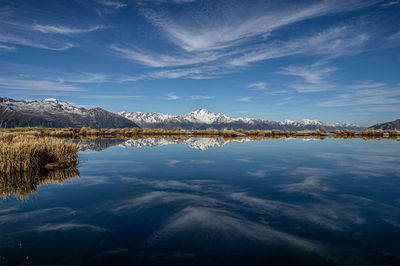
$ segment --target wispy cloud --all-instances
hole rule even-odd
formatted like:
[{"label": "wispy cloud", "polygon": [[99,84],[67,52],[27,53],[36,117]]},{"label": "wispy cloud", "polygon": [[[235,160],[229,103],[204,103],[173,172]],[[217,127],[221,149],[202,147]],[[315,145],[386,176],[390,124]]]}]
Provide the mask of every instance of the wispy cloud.
[{"label": "wispy cloud", "polygon": [[351,88],[356,89],[363,89],[378,88],[383,87],[387,85],[388,84],[380,82],[366,81],[362,81],[364,82],[359,82],[358,84],[351,86]]},{"label": "wispy cloud", "polygon": [[15,47],[6,45],[0,44],[0,49],[7,50],[8,51],[12,51],[17,49]]},{"label": "wispy cloud", "polygon": [[123,83],[126,82],[135,82],[141,80],[164,79],[175,79],[179,78],[190,79],[214,79],[219,77],[219,75],[228,73],[222,70],[220,72],[217,68],[213,67],[209,67],[204,67],[182,68],[171,69],[167,69],[149,72],[148,73],[130,76],[123,76],[118,80]]},{"label": "wispy cloud", "polygon": [[329,107],[356,106],[361,106],[378,105],[376,110],[380,109],[383,110],[385,106],[396,104],[400,104],[400,91],[398,87],[390,87],[384,86],[384,83],[370,81],[366,81],[358,85],[352,86],[349,87],[352,89],[343,93],[339,93],[332,97],[326,101],[321,101],[317,103],[318,106]]},{"label": "wispy cloud", "polygon": [[60,81],[59,82],[80,83],[103,83],[112,81],[109,75],[104,74],[100,73],[95,73],[83,72],[85,73],[72,74],[64,75],[60,77],[56,78]]},{"label": "wispy cloud", "polygon": [[65,35],[72,34],[78,34],[91,32],[106,28],[104,27],[106,26],[98,25],[87,28],[73,28],[65,26],[57,25],[43,25],[37,24],[33,26],[32,25],[32,29],[46,34],[67,34]]},{"label": "wispy cloud", "polygon": [[[231,3],[227,4],[217,3],[214,9],[210,8],[206,14],[197,14],[196,20],[188,19],[184,16],[186,23],[172,16],[165,13],[158,13],[154,10],[143,10],[144,14],[149,21],[162,30],[167,38],[172,42],[181,48],[189,52],[223,49],[237,45],[247,41],[249,38],[260,37],[264,38],[273,31],[285,26],[301,21],[322,16],[329,14],[357,9],[376,3],[378,1],[321,1],[305,5],[295,4],[288,7],[268,2],[256,6],[258,10],[253,9],[248,15],[242,11],[252,7],[243,5],[241,10]],[[223,9],[224,15],[218,14]],[[187,16],[192,16],[193,14],[187,12]]]},{"label": "wispy cloud", "polygon": [[385,106],[374,107],[364,108],[361,110],[365,111],[365,110],[374,112],[389,113],[400,113],[400,105],[383,105]]},{"label": "wispy cloud", "polygon": [[318,55],[328,59],[336,58],[342,56],[360,53],[362,50],[361,48],[364,43],[369,40],[370,36],[366,33],[357,31],[354,26],[346,25],[329,28],[319,33],[304,37],[285,41],[272,41],[268,43],[252,46],[247,48],[242,55],[236,56],[230,59],[227,63],[234,66],[247,66],[253,63],[266,60],[280,58],[300,54]]},{"label": "wispy cloud", "polygon": [[73,47],[75,47],[75,45],[67,41],[60,41],[51,39],[41,38],[32,38],[10,34],[5,33],[0,35],[0,42],[26,46],[37,48],[50,50],[59,51],[67,50]]},{"label": "wispy cloud", "polygon": [[251,176],[258,177],[265,177],[267,174],[268,173],[264,170],[250,170],[246,172],[246,174]]},{"label": "wispy cloud", "polygon": [[266,90],[268,89],[267,86],[266,82],[258,82],[256,83],[252,83],[247,85],[247,87],[251,90]]},{"label": "wispy cloud", "polygon": [[125,2],[109,0],[96,0],[94,1],[102,5],[115,9],[120,9],[125,7],[128,5]]},{"label": "wispy cloud", "polygon": [[176,93],[173,92],[171,92],[165,95],[167,97],[164,99],[171,100],[176,100],[180,99],[180,97],[174,94]]},{"label": "wispy cloud", "polygon": [[326,77],[328,75],[337,70],[336,68],[330,67],[322,67],[322,68],[311,66],[289,66],[291,67],[286,67],[282,68],[283,70],[278,72],[278,73],[286,75],[290,75],[299,77],[303,78],[306,82],[313,84],[320,84]]},{"label": "wispy cloud", "polygon": [[240,97],[242,98],[237,98],[236,101],[243,102],[251,102],[252,101],[251,97]]},{"label": "wispy cloud", "polygon": [[394,40],[400,40],[400,31],[397,32],[389,36],[388,39],[389,40],[393,41]]},{"label": "wispy cloud", "polygon": [[175,4],[179,4],[192,3],[197,1],[199,0],[139,0],[140,3],[148,3],[146,2],[155,3],[162,3]]},{"label": "wispy cloud", "polygon": [[173,159],[175,160],[170,160],[166,163],[167,165],[172,167],[173,166],[174,166],[179,163],[180,163],[180,160],[177,160]]},{"label": "wispy cloud", "polygon": [[210,164],[215,163],[215,161],[207,160],[190,160],[190,163],[195,164]]},{"label": "wispy cloud", "polygon": [[215,98],[215,96],[205,95],[192,95],[188,98],[190,98],[190,100],[206,100]]},{"label": "wispy cloud", "polygon": [[131,99],[144,98],[144,96],[142,95],[79,95],[75,97],[82,98],[87,98],[104,99]]},{"label": "wispy cloud", "polygon": [[400,5],[400,1],[391,1],[387,2],[381,5],[383,8],[387,8],[395,5]]},{"label": "wispy cloud", "polygon": [[137,48],[132,48],[122,47],[115,44],[110,46],[111,50],[121,57],[135,61],[147,66],[154,67],[163,67],[178,66],[193,65],[199,63],[204,63],[216,60],[220,57],[217,53],[203,53],[194,55],[184,54],[177,54],[176,56],[161,54]]},{"label": "wispy cloud", "polygon": [[63,82],[57,82],[45,80],[40,80],[18,79],[14,79],[10,78],[0,77],[0,88],[4,89],[19,90],[26,90],[49,91],[84,91],[85,89],[72,85],[61,83]]},{"label": "wispy cloud", "polygon": [[[133,44],[114,44],[109,47],[113,53],[143,65],[155,68],[170,68],[134,77],[135,81],[142,79],[187,78],[214,78],[219,76],[236,72],[257,62],[301,54],[316,55],[329,59],[363,52],[363,46],[370,38],[369,34],[360,29],[360,25],[352,23],[347,24],[343,23],[326,29],[320,32],[306,33],[294,38],[282,39],[270,35],[270,33],[283,27],[300,21],[333,13],[358,9],[372,4],[377,1],[347,1],[334,2],[322,1],[313,4],[303,5],[296,8],[278,8],[279,4],[275,5],[266,3],[259,6],[259,12],[249,12],[252,16],[243,15],[237,16],[237,12],[243,11],[235,5],[222,7],[217,4],[215,11],[224,10],[224,16],[212,13],[208,14],[196,13],[196,20],[189,19],[182,22],[186,15],[193,15],[191,9],[181,17],[173,16],[147,5],[142,10],[145,17],[164,34],[160,35],[175,45],[176,49],[170,49],[168,54],[141,48]],[[195,74],[185,74],[186,69],[170,69],[183,66],[191,66],[190,71],[196,70]],[[245,4],[241,7],[245,10],[252,7]],[[252,89],[265,89],[262,84]],[[217,68],[218,71],[208,71],[210,67]]]}]

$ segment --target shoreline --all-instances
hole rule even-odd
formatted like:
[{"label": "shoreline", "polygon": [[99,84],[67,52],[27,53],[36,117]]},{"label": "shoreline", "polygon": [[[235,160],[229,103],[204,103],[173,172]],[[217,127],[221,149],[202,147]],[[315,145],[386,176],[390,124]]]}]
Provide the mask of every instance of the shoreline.
[{"label": "shoreline", "polygon": [[7,133],[12,133],[20,135],[28,135],[38,137],[52,137],[78,139],[85,138],[130,138],[153,137],[215,137],[238,138],[248,137],[253,138],[276,138],[293,137],[297,138],[306,137],[329,138],[352,138],[375,139],[395,139],[400,140],[400,130],[378,130],[366,129],[362,131],[344,130],[327,131],[323,129],[312,130],[294,131],[268,130],[216,130],[212,129],[204,130],[190,130],[176,129],[172,130],[154,129],[127,128],[117,129],[105,129],[77,128],[41,128],[34,127],[30,128],[1,128],[0,132]]}]

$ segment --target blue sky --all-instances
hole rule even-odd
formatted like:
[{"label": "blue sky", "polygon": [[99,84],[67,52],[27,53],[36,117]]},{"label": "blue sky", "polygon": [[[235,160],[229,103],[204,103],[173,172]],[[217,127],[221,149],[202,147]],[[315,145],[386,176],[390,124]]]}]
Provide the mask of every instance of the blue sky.
[{"label": "blue sky", "polygon": [[183,114],[199,108],[206,108],[214,112],[223,112],[231,116],[246,116],[274,120],[311,118],[330,122],[343,121],[367,125],[400,118],[400,1],[351,0],[281,1],[256,1],[136,0],[76,0],[58,1],[0,0],[0,94],[11,98],[40,100],[46,97],[53,97],[87,108],[98,106],[114,112],[123,110]]}]

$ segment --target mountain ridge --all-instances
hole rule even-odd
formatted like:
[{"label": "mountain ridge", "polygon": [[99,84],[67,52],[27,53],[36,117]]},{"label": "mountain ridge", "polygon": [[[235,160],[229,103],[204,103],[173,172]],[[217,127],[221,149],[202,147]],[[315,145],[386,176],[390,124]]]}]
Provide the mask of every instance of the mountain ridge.
[{"label": "mountain ridge", "polygon": [[255,118],[240,117],[234,118],[230,117],[223,113],[214,113],[206,109],[199,109],[184,115],[172,115],[160,113],[146,112],[128,112],[124,111],[117,113],[131,120],[140,126],[140,127],[154,129],[172,129],[176,128],[189,129],[198,129],[198,130],[211,128],[216,129],[242,129],[246,130],[259,129],[270,130],[274,129],[285,130],[311,130],[323,128],[328,130],[345,129],[360,130],[365,128],[355,124],[345,123],[328,123],[318,120],[304,119],[301,121],[288,120],[280,121],[272,121]]},{"label": "mountain ridge", "polygon": [[378,130],[376,129],[389,130],[393,130],[400,129],[400,119],[399,119],[392,121],[388,122],[380,123],[370,127],[367,128],[369,129],[373,129]]},{"label": "mountain ridge", "polygon": [[176,128],[200,130],[213,129],[235,129],[251,130],[255,129],[264,130],[271,130],[275,129],[287,131],[308,130],[312,130],[324,128],[328,130],[361,130],[365,128],[355,124],[345,123],[328,123],[318,120],[304,119],[301,121],[287,120],[281,121],[273,121],[256,118],[240,117],[231,117],[223,113],[214,113],[206,109],[199,109],[183,115],[173,115],[160,113],[146,112],[128,112],[124,111],[117,113],[113,113],[98,107],[90,109],[80,108],[69,103],[52,98],[46,98],[41,101],[29,100],[16,100],[5,97],[0,97],[0,127],[51,127],[55,128],[70,127],[78,128],[81,127],[102,128],[130,128],[139,127],[151,129],[162,129],[171,130]]},{"label": "mountain ridge", "polygon": [[10,128],[15,127],[49,127],[56,128],[71,127],[78,128],[82,127],[101,128],[122,128],[126,127],[131,128],[138,127],[134,122],[121,116],[107,111],[98,107],[92,109],[78,108],[66,102],[60,101],[54,98],[46,98],[41,101],[29,100],[16,100],[5,97],[0,97],[0,127],[6,127]]}]

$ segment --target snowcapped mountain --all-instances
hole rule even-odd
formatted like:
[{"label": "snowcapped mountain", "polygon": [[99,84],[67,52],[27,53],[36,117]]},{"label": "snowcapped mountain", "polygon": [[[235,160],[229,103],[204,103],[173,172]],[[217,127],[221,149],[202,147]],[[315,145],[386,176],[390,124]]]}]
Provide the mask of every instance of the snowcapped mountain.
[{"label": "snowcapped mountain", "polygon": [[158,113],[134,112],[121,112],[117,114],[112,113],[100,108],[87,109],[76,107],[68,103],[52,98],[47,98],[41,101],[25,100],[16,100],[0,97],[0,127],[24,127],[29,126],[61,128],[66,127],[117,128],[127,128],[140,127],[154,129],[172,129],[176,128],[202,130],[207,129],[241,129],[248,130],[257,129],[270,130],[274,129],[285,130],[311,130],[323,128],[327,130],[345,129],[360,130],[364,128],[354,124],[344,123],[328,123],[317,120],[305,119],[301,121],[286,120],[281,122],[272,121],[242,117],[232,118],[223,113],[214,113],[204,109],[197,110],[184,115],[173,115]]},{"label": "snowcapped mountain", "polygon": [[69,127],[113,128],[138,127],[135,123],[128,119],[100,108],[87,109],[76,107],[66,102],[60,101],[53,98],[47,98],[39,102],[30,100],[15,100],[8,98],[0,98],[0,127],[24,127],[28,126],[43,127],[52,127],[56,128]]},{"label": "snowcapped mountain", "polygon": [[323,128],[327,130],[345,129],[360,130],[364,128],[354,124],[344,123],[328,123],[316,120],[305,119],[301,121],[286,120],[281,122],[272,121],[242,117],[234,118],[228,116],[223,113],[214,113],[204,109],[200,109],[185,115],[171,115],[159,113],[129,112],[124,111],[119,113],[118,114],[131,120],[143,128],[157,129],[161,128],[166,129],[182,128],[183,129],[207,129],[211,128],[216,129],[241,129],[248,130],[257,129],[270,130],[274,129],[285,130],[311,130]]}]

